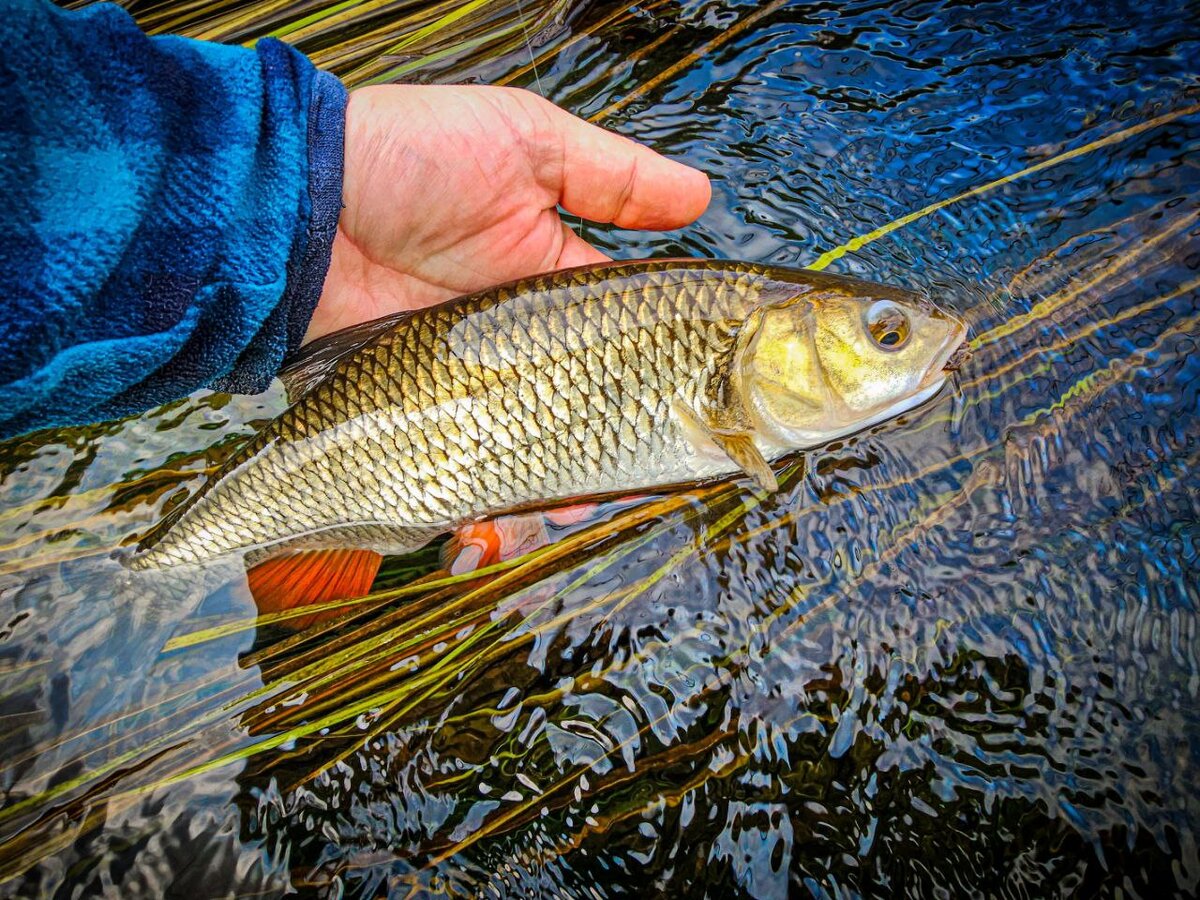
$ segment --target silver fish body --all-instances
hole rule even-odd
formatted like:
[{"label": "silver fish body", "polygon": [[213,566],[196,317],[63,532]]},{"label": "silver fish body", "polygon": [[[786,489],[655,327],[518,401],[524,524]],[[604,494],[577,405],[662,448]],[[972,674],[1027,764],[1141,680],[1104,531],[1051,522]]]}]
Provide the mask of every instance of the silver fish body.
[{"label": "silver fish body", "polygon": [[[727,475],[795,449],[812,436],[770,424],[778,408],[825,402],[809,391],[774,391],[789,354],[820,356],[820,335],[814,316],[832,300],[864,309],[884,303],[953,325],[927,354],[921,389],[908,392],[916,403],[942,383],[933,376],[962,341],[961,325],[907,291],[846,278],[744,263],[668,260],[592,267],[530,278],[428,309],[366,324],[319,342],[291,378],[296,401],[221,469],[186,507],[149,534],[131,565],[138,569],[200,562],[230,553],[355,546],[390,552],[408,551],[458,524],[519,507],[594,494],[627,492]],[[798,378],[825,379],[820,363],[805,359]],[[820,424],[813,433],[818,442],[836,435]],[[862,426],[862,419],[841,424],[842,434]]]}]

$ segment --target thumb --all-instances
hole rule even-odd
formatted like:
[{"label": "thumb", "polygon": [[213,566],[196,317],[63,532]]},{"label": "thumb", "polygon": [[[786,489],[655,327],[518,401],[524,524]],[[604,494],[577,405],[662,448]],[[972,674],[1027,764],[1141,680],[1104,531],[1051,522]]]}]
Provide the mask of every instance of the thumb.
[{"label": "thumb", "polygon": [[708,177],[698,170],[660,155],[646,146],[586,122],[548,103],[551,108],[550,116],[562,148],[562,165],[559,204],[569,212],[595,221],[610,222],[620,227],[643,229],[668,229],[681,227],[697,219],[707,207],[712,193]]}]

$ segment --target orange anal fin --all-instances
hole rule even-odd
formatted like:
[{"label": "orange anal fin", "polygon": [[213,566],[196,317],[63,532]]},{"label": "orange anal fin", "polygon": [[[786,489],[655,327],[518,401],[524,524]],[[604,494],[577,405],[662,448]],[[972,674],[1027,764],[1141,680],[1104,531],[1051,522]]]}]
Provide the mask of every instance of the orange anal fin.
[{"label": "orange anal fin", "polygon": [[[260,614],[277,613],[306,606],[358,597],[368,593],[382,562],[381,554],[368,550],[332,549],[294,552],[270,559],[251,568],[247,573],[250,590]],[[309,616],[284,620],[287,627],[300,628],[341,614],[345,609],[335,608]]]}]

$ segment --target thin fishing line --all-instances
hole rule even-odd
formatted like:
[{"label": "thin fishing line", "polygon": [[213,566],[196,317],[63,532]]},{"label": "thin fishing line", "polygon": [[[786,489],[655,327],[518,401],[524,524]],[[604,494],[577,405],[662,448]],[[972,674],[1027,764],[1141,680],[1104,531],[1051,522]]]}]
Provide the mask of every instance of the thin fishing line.
[{"label": "thin fishing line", "polygon": [[[530,59],[530,66],[533,73],[538,95],[545,99],[546,95],[542,85],[536,59],[528,32],[526,20],[521,0],[517,0],[518,14],[520,18],[523,35]],[[584,231],[584,222],[583,217],[579,215],[577,233],[582,239]]]},{"label": "thin fishing line", "polygon": [[522,32],[530,59],[530,63],[534,76],[537,87],[537,93],[545,99],[545,93],[543,87],[540,81],[540,76],[528,32],[526,18],[521,0],[517,0],[518,14],[521,22]]}]

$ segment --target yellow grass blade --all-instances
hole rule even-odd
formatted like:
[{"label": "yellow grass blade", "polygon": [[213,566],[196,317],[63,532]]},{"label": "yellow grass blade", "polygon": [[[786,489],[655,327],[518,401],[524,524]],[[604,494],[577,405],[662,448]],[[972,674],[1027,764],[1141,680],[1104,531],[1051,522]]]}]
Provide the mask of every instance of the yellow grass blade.
[{"label": "yellow grass blade", "polygon": [[987,193],[997,188],[1037,173],[1075,158],[1118,143],[1178,119],[1200,111],[1200,104],[1193,104],[1126,128],[1068,151],[1057,154],[1043,161],[941,201],[936,202],[877,228],[821,255],[806,267],[815,271],[822,270],[848,253],[853,252],[909,224],[961,201]]}]

